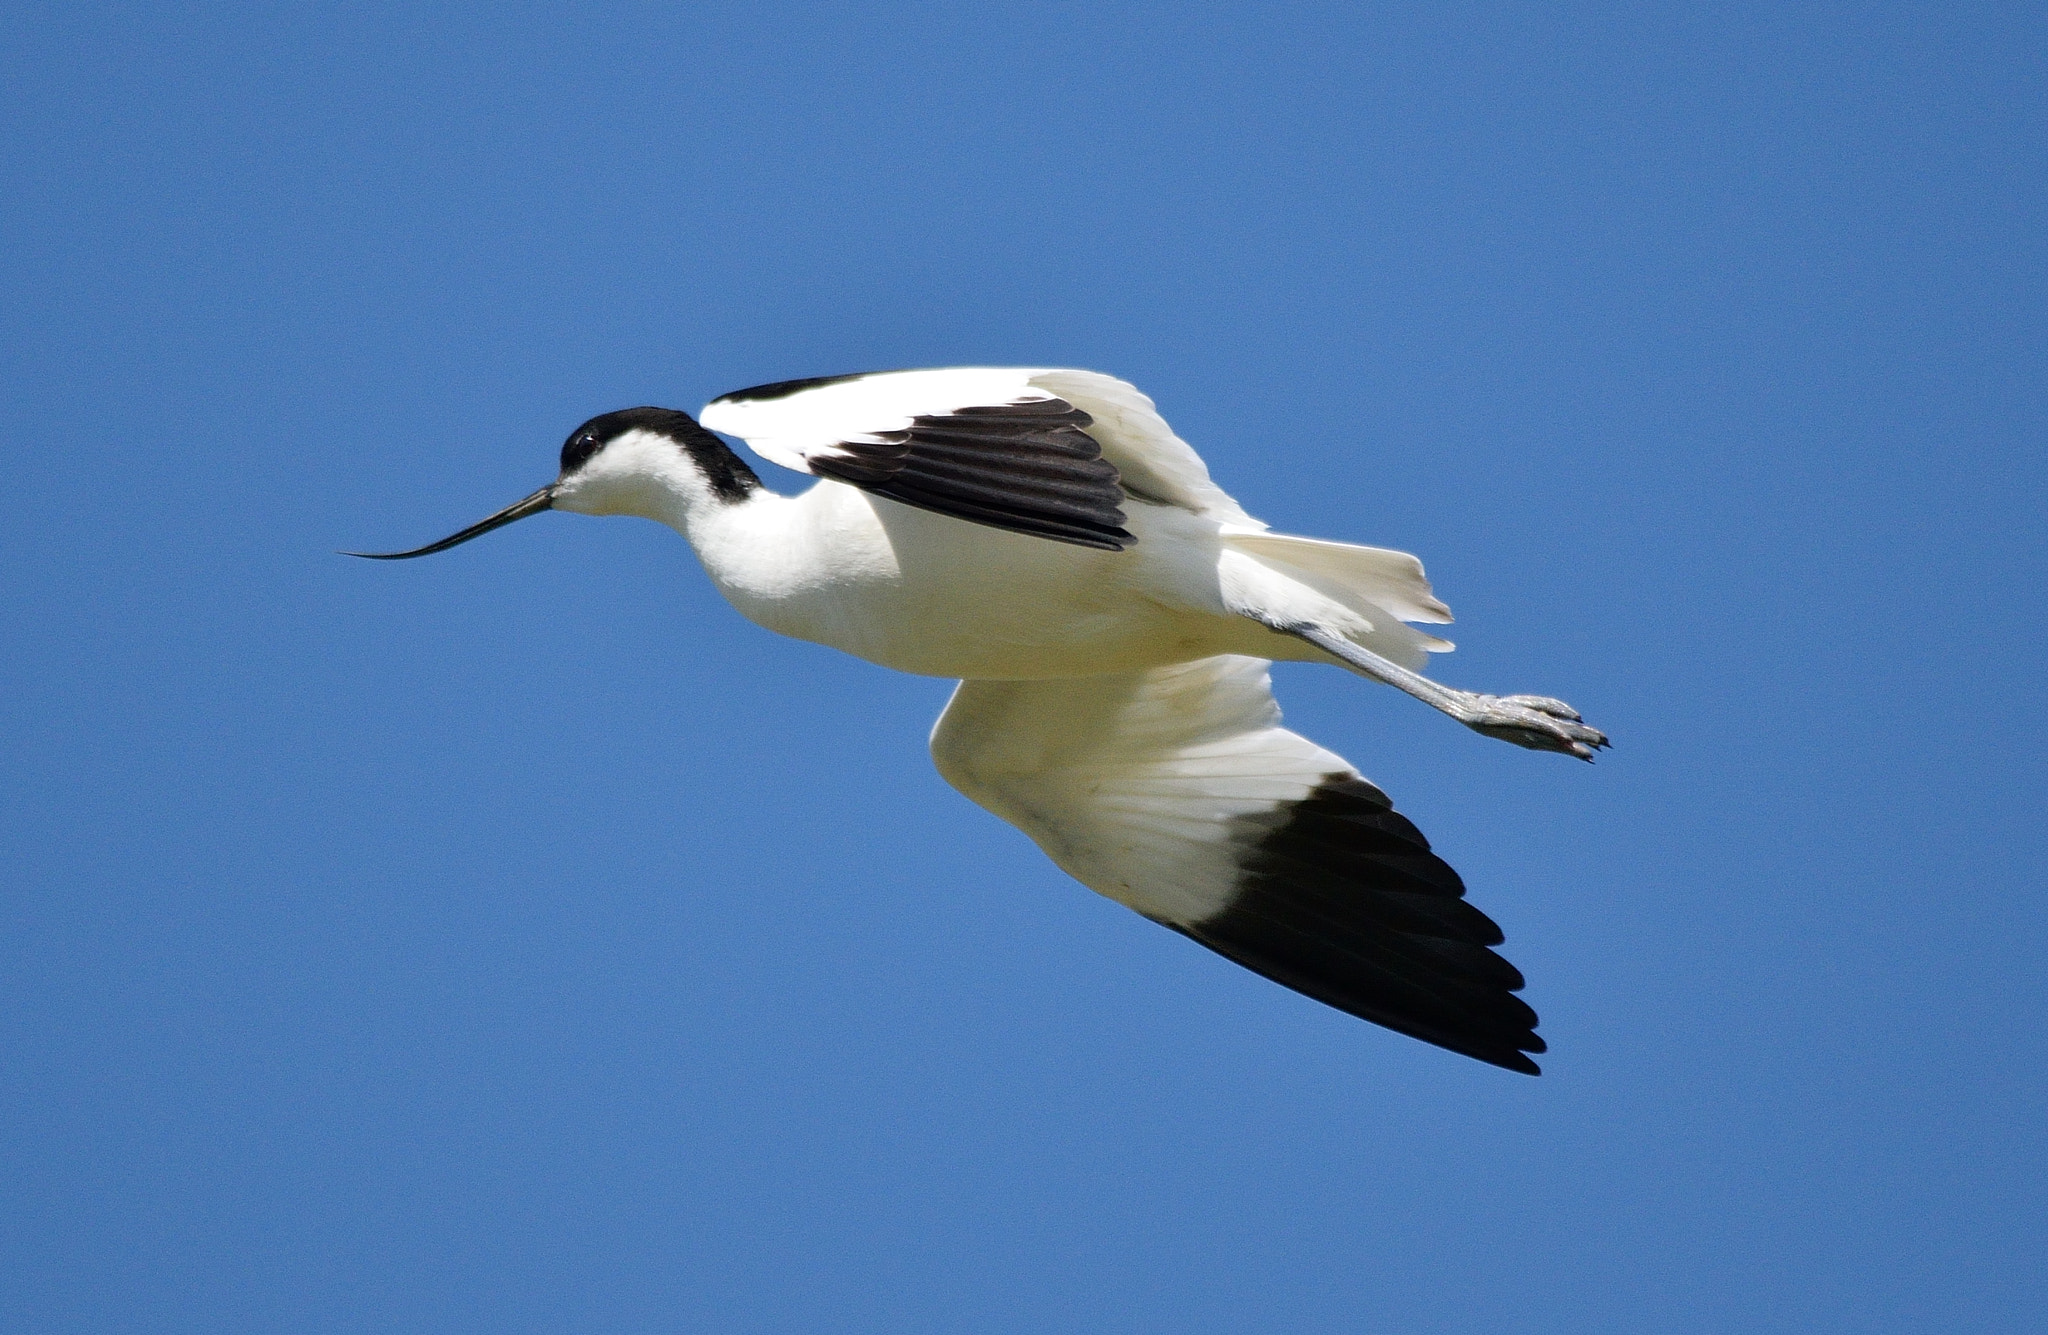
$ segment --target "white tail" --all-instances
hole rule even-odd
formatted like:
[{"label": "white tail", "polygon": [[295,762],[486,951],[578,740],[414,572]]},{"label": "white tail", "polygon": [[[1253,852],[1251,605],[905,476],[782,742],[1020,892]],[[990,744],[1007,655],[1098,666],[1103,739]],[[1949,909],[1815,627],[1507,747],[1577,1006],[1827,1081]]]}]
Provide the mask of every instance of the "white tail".
[{"label": "white tail", "polygon": [[1425,665],[1430,653],[1451,651],[1453,643],[1410,627],[1403,622],[1448,623],[1453,619],[1449,608],[1434,596],[1419,559],[1405,552],[1298,537],[1267,531],[1225,529],[1223,539],[1227,548],[1322,595],[1371,623],[1372,631],[1356,636],[1365,646],[1405,667],[1416,670]]}]

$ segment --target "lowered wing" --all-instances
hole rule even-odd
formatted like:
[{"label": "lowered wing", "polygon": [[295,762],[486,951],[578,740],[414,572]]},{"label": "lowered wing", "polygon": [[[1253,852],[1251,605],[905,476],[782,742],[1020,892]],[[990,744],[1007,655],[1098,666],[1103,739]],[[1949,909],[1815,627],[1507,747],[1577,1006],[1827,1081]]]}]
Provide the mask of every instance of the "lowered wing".
[{"label": "lowered wing", "polygon": [[1264,660],[1224,656],[1138,673],[1049,681],[964,681],[933,731],[932,750],[941,774],[965,795],[1026,832],[1061,867],[1088,886],[1272,980],[1353,1015],[1491,1064],[1536,1074],[1528,1053],[1544,1051],[1535,1013],[1514,994],[1524,985],[1519,971],[1488,948],[1503,940],[1498,926],[1463,899],[1464,883],[1388,799],[1340,757],[1281,727]]}]

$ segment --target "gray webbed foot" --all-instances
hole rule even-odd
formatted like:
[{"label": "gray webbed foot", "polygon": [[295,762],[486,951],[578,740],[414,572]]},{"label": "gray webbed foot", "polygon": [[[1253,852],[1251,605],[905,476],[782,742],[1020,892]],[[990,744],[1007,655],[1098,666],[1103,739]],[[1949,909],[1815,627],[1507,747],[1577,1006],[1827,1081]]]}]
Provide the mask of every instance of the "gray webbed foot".
[{"label": "gray webbed foot", "polygon": [[1564,702],[1552,698],[1528,695],[1500,697],[1460,692],[1464,697],[1452,711],[1454,717],[1480,733],[1527,748],[1568,754],[1590,761],[1596,750],[1611,745],[1603,732],[1581,723],[1579,714]]}]

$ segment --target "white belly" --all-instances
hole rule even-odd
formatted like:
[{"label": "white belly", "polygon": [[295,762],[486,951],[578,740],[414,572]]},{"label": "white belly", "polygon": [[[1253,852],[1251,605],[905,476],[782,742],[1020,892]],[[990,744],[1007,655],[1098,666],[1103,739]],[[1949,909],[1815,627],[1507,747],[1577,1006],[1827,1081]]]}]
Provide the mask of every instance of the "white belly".
[{"label": "white belly", "polygon": [[770,630],[833,647],[895,670],[942,677],[1048,678],[1128,671],[1223,653],[1272,654],[1272,633],[1226,611],[1216,586],[1214,525],[1178,509],[1138,504],[1128,506],[1135,547],[1108,552],[1001,531],[899,505],[835,483],[824,483],[750,522],[692,535],[716,584],[742,613]]}]

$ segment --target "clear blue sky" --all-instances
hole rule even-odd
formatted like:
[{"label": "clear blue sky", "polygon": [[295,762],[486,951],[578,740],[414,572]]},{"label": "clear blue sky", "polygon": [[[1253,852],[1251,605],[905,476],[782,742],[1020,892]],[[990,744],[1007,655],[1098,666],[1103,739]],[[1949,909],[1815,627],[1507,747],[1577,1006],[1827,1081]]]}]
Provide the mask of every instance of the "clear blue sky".
[{"label": "clear blue sky", "polygon": [[[0,1328],[21,1332],[1913,1332],[2029,1331],[2044,1321],[2044,553],[2046,21],[2032,4],[1827,5],[1182,5],[24,6],[0,33],[0,348],[10,504],[0,532]],[[331,554],[431,540],[540,486],[566,430],[592,413],[811,374],[975,362],[1085,365],[1138,382],[1252,512],[1284,529],[1417,551],[1459,617],[1447,681],[1568,697],[1616,738],[1597,767],[1510,749],[1335,670],[1280,673],[1291,724],[1352,758],[1418,820],[1505,929],[1553,1049],[1536,1081],[1469,1062],[1315,1006],[1091,895],[936,777],[923,738],[948,689],[767,635],[723,607],[678,538],[653,524],[545,516],[429,562],[377,567]]]}]

